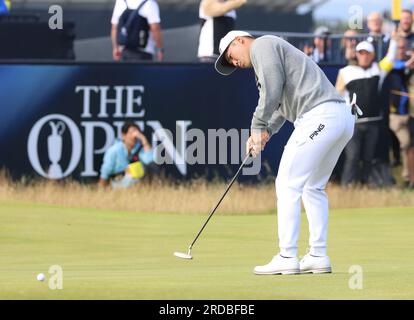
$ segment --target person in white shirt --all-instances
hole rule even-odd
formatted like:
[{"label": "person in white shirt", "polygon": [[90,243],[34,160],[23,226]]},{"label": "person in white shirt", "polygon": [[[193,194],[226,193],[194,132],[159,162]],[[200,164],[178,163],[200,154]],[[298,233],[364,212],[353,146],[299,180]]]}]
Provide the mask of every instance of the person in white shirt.
[{"label": "person in white shirt", "polygon": [[[347,145],[345,149],[345,160],[344,167],[341,179],[341,184],[346,187],[361,182],[364,184],[368,183],[375,161],[376,150],[378,147],[379,143],[387,143],[379,141],[381,126],[383,120],[384,114],[382,101],[383,97],[382,92],[385,79],[394,66],[397,49],[397,44],[396,35],[393,35],[395,39],[391,39],[388,54],[378,64],[375,60],[375,49],[371,42],[365,41],[360,42],[356,47],[357,65],[349,65],[339,70],[336,85],[338,91],[348,102],[355,93],[364,113],[357,119],[353,137]],[[362,170],[360,170],[360,162],[362,162]]]},{"label": "person in white shirt", "polygon": [[[127,61],[153,60],[154,56],[158,61],[162,61],[164,57],[163,45],[160,14],[159,6],[155,0],[116,0],[114,9],[111,21],[112,25],[111,36],[113,52],[113,57],[116,62],[120,60]],[[147,45],[144,49],[136,48],[127,48],[119,45],[117,41],[118,25],[121,16],[126,9],[138,9],[141,5],[138,14],[147,20],[149,27],[149,36]]]},{"label": "person in white shirt", "polygon": [[199,17],[201,21],[201,28],[199,37],[198,58],[200,62],[214,62],[219,55],[219,42],[226,34],[234,29],[235,25],[235,21],[237,17],[235,9],[239,8],[245,4],[247,0],[202,0],[200,4],[199,13]]}]

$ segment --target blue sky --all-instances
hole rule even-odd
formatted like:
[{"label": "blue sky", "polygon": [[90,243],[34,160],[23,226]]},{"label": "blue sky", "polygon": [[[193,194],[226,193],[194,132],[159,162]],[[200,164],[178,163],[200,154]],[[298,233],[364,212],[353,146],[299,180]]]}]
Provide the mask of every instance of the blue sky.
[{"label": "blue sky", "polygon": [[[325,4],[320,7],[315,11],[314,16],[317,19],[335,18],[348,19],[349,15],[348,11],[351,6],[355,5],[359,5],[363,8],[364,16],[373,11],[379,11],[381,12],[387,9],[390,10],[392,1],[390,0],[330,0]],[[414,9],[414,0],[402,0],[402,7],[405,8]]]}]

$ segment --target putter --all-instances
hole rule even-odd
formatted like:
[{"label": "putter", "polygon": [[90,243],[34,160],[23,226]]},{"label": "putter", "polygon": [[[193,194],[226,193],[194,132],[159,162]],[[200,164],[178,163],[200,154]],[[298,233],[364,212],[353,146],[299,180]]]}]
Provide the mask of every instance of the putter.
[{"label": "putter", "polygon": [[178,252],[174,252],[174,255],[179,258],[190,260],[193,258],[191,254],[192,247],[193,247],[202,232],[215,212],[233,184],[234,182],[240,174],[248,159],[250,155],[250,152],[249,152],[242,163],[235,175],[230,182],[225,191],[216,205],[213,209],[202,227],[190,245],[187,253]]}]

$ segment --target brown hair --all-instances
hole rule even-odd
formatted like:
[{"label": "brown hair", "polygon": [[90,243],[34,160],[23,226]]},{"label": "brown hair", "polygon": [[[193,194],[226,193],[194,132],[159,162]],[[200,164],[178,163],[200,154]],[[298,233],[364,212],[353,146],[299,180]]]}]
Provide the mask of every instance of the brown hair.
[{"label": "brown hair", "polygon": [[131,127],[133,127],[137,129],[141,132],[140,127],[139,129],[138,125],[131,121],[126,121],[122,127],[121,130],[122,134],[126,134]]}]

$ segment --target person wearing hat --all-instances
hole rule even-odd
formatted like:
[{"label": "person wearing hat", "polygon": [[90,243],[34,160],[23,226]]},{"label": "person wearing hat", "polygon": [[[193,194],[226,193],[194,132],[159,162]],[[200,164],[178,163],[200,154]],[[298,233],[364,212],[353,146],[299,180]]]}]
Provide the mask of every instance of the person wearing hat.
[{"label": "person wearing hat", "polygon": [[[390,42],[389,50],[385,58],[378,63],[375,60],[375,49],[372,43],[365,41],[360,42],[356,48],[357,65],[350,65],[341,69],[338,74],[336,85],[337,89],[348,102],[355,93],[358,97],[358,102],[363,110],[364,114],[357,120],[353,137],[345,149],[345,160],[341,180],[342,186],[347,186],[360,182],[364,184],[367,183],[371,173],[375,157],[378,139],[384,115],[384,111],[382,107],[382,102],[385,101],[382,89],[386,75],[392,71],[397,51],[397,45],[394,33],[394,37]],[[359,166],[361,159],[363,164],[361,171]],[[384,103],[383,107],[387,107]]]},{"label": "person wearing hat", "polygon": [[314,34],[313,47],[305,46],[303,51],[309,56],[317,63],[323,62],[327,62],[331,60],[331,51],[330,53],[331,42],[329,36],[331,33],[328,28],[324,26],[320,26],[315,30]]},{"label": "person wearing hat", "polygon": [[[259,100],[251,121],[251,134],[246,143],[246,152],[250,152],[255,157],[262,151],[271,137],[278,132],[286,120],[292,122],[295,128],[286,145],[281,159],[275,184],[277,200],[279,251],[268,264],[256,266],[253,271],[257,275],[311,273],[328,273],[332,271],[327,249],[328,199],[325,187],[343,149],[353,134],[355,119],[354,108],[346,104],[322,71],[312,60],[301,51],[279,37],[268,35],[255,39],[248,33],[241,31],[231,31],[220,41],[220,55],[215,64],[216,70],[223,75],[229,75],[239,68],[253,68],[256,76],[256,81],[259,92]],[[309,222],[310,236],[310,249],[303,259],[298,260],[298,240],[302,198]]]}]

